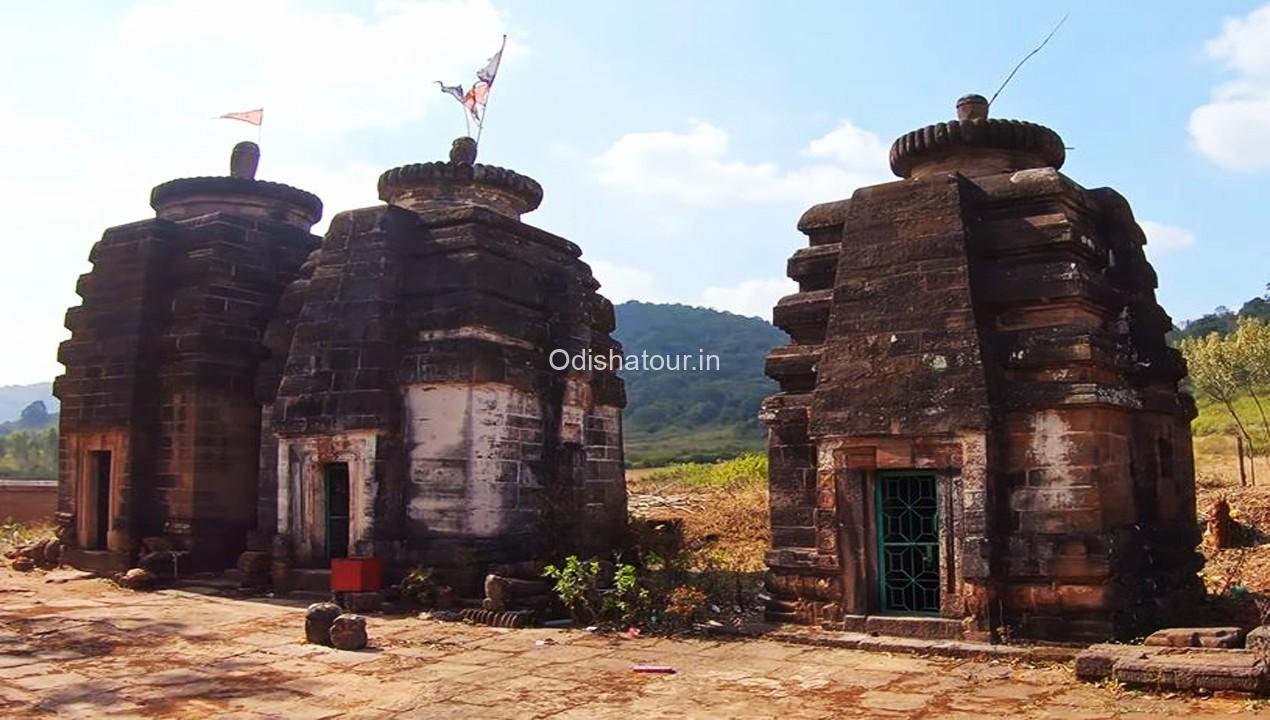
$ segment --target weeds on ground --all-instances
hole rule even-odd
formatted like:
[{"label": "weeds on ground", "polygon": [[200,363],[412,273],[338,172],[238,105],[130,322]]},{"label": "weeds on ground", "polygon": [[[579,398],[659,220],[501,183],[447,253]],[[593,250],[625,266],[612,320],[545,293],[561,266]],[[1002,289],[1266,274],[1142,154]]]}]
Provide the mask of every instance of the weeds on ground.
[{"label": "weeds on ground", "polygon": [[55,526],[50,523],[25,524],[12,519],[5,519],[0,525],[0,553],[50,537],[55,536]]}]

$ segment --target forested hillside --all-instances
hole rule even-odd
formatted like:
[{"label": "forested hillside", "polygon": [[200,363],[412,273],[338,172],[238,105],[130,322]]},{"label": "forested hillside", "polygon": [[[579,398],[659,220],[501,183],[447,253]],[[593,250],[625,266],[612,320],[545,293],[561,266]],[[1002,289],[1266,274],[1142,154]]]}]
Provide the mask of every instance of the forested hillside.
[{"label": "forested hillside", "polygon": [[617,306],[617,337],[628,355],[651,354],[697,356],[702,353],[719,357],[717,370],[687,371],[623,371],[629,401],[625,417],[627,460],[634,465],[662,464],[674,460],[713,460],[763,448],[764,431],[756,417],[762,399],[776,390],[776,384],[763,375],[763,358],[770,349],[788,342],[785,334],[762,319],[676,304],[654,304],[631,301]]},{"label": "forested hillside", "polygon": [[1189,338],[1200,338],[1215,332],[1224,335],[1234,331],[1240,319],[1257,319],[1270,322],[1270,284],[1267,284],[1267,294],[1249,300],[1242,305],[1237,312],[1223,306],[1195,320],[1183,323],[1173,334],[1173,338],[1178,341]]}]

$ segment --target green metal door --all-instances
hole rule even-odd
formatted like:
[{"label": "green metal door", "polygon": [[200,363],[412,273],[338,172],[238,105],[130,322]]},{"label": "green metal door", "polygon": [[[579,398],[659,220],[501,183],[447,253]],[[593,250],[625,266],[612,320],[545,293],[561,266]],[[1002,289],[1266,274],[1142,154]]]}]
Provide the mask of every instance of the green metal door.
[{"label": "green metal door", "polygon": [[899,614],[938,614],[940,606],[938,493],[936,476],[933,472],[911,471],[878,471],[875,500],[881,611]]},{"label": "green metal door", "polygon": [[331,463],[324,467],[325,500],[326,506],[326,544],[328,558],[343,558],[348,556],[349,528],[349,475],[347,463]]}]

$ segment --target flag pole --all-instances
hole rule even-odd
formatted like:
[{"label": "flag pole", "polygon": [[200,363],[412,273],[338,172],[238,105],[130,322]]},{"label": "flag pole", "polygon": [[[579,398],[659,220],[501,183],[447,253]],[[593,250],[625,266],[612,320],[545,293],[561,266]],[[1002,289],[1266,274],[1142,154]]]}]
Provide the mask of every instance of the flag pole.
[{"label": "flag pole", "polygon": [[[478,150],[483,131],[483,127],[487,118],[488,112],[488,100],[482,115],[478,122],[478,131],[475,139]],[[495,72],[501,69],[502,55],[505,49],[507,35],[504,33],[498,54],[499,60],[498,66]],[[490,84],[490,90],[492,94],[492,81]]]}]

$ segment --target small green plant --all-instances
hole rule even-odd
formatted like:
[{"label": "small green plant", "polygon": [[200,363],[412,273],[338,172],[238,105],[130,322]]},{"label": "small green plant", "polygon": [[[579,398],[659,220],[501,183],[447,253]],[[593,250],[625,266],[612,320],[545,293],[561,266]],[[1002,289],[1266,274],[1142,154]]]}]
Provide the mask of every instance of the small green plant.
[{"label": "small green plant", "polygon": [[582,561],[575,555],[570,555],[565,560],[562,566],[548,565],[543,570],[544,577],[555,581],[553,589],[559,599],[574,620],[580,623],[589,623],[595,618],[597,605],[597,588],[600,565],[597,560]]},{"label": "small green plant", "polygon": [[636,624],[645,618],[651,609],[650,604],[651,596],[649,590],[642,585],[635,566],[628,564],[620,564],[615,568],[613,588],[604,592],[602,609],[605,619],[611,619],[626,624]]}]

